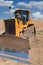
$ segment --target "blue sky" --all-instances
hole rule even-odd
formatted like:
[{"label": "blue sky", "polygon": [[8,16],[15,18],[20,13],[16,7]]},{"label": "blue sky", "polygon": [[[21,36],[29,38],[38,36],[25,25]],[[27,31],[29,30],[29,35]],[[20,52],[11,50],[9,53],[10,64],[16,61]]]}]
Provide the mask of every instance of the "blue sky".
[{"label": "blue sky", "polygon": [[14,17],[14,13],[15,9],[19,8],[26,9],[30,10],[31,11],[32,19],[39,20],[37,19],[43,20],[43,0],[0,0],[0,19],[6,19],[10,18],[9,11],[9,6],[11,6],[12,19]]}]

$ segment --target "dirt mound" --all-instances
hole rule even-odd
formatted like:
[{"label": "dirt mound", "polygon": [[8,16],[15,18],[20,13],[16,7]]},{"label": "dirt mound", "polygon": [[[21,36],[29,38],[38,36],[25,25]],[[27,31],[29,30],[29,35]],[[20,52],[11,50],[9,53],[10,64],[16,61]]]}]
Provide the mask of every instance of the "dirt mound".
[{"label": "dirt mound", "polygon": [[5,32],[5,25],[3,20],[0,20],[0,34],[4,32]]},{"label": "dirt mound", "polygon": [[32,21],[34,22],[36,29],[43,29],[43,21],[36,20]]}]

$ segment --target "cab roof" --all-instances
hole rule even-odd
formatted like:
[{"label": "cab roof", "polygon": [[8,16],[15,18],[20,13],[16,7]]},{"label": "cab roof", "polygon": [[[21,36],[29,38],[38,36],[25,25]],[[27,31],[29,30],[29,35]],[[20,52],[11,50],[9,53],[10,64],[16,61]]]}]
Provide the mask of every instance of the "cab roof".
[{"label": "cab roof", "polygon": [[24,11],[29,13],[30,11],[31,10],[21,9],[17,9],[16,8],[15,13],[19,11]]}]

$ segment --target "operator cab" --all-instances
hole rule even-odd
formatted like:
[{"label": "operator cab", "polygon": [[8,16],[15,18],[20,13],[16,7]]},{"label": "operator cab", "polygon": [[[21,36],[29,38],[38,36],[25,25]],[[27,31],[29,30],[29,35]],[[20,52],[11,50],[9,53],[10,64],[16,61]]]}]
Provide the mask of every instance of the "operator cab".
[{"label": "operator cab", "polygon": [[28,22],[29,18],[29,11],[27,10],[16,10],[14,14],[15,14],[15,18],[19,19],[23,21],[23,25],[27,24],[25,23]]}]

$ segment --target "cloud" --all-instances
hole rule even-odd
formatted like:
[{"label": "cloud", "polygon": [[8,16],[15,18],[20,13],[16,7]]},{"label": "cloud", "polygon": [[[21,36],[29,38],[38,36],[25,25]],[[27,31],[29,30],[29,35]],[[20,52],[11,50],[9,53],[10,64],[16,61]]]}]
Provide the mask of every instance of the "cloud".
[{"label": "cloud", "polygon": [[[15,9],[11,9],[11,13],[12,15],[15,11]],[[9,11],[5,11],[4,14],[9,14]]]},{"label": "cloud", "polygon": [[28,8],[35,7],[39,9],[43,9],[43,1],[35,2],[37,1],[30,1],[29,3],[23,2],[18,2],[17,5],[19,5],[24,6]]},{"label": "cloud", "polygon": [[9,6],[14,7],[13,2],[14,1],[10,1],[0,0],[0,6]]},{"label": "cloud", "polygon": [[31,4],[24,2],[18,2],[17,5],[26,6],[24,7],[30,8],[31,6]]},{"label": "cloud", "polygon": [[[17,8],[13,9],[11,9],[11,17],[14,18],[14,16],[15,18],[14,13]],[[5,15],[9,15],[10,14],[9,11],[5,11],[4,14]]]},{"label": "cloud", "polygon": [[[11,13],[12,15],[15,11],[16,10],[19,8],[14,8],[16,9],[11,9]],[[9,11],[5,11],[4,14],[9,14]]]},{"label": "cloud", "polygon": [[9,11],[5,11],[4,14],[9,14]]},{"label": "cloud", "polygon": [[43,20],[43,14],[40,12],[34,12],[36,13],[32,13],[33,19],[39,20]]},{"label": "cloud", "polygon": [[43,9],[43,1],[38,1],[40,2],[33,1],[32,3],[32,1],[28,4],[31,4],[31,7],[35,7],[39,9]]}]

